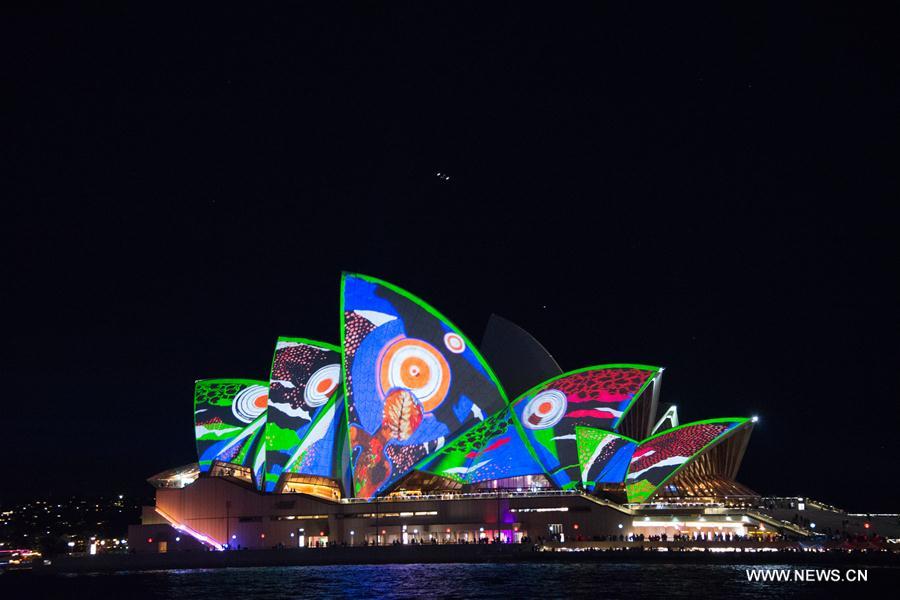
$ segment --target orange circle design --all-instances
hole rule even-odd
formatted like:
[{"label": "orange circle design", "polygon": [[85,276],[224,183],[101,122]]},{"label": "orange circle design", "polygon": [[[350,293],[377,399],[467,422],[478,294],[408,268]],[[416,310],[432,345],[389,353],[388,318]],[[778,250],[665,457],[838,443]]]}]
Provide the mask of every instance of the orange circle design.
[{"label": "orange circle design", "polygon": [[[451,377],[449,365],[443,355],[433,346],[422,340],[406,338],[393,343],[385,352],[380,363],[380,378],[382,393],[386,394],[394,387],[404,387],[410,390],[421,403],[425,412],[430,412],[442,403],[448,393]],[[391,381],[391,370],[399,353],[403,354],[399,368],[399,381]],[[434,382],[435,378],[441,378],[432,391],[419,395],[422,389]]]},{"label": "orange circle design", "polygon": [[428,365],[425,361],[417,357],[407,357],[400,366],[400,376],[404,386],[411,389],[420,387],[426,383],[431,375]]}]

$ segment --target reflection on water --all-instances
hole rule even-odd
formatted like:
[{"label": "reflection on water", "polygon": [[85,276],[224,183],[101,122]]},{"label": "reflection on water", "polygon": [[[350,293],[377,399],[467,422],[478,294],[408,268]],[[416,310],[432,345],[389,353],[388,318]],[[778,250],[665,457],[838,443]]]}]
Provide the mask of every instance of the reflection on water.
[{"label": "reflection on water", "polygon": [[12,574],[0,577],[0,598],[121,598],[128,600],[147,598],[453,598],[501,598],[505,599],[581,597],[637,599],[645,597],[690,598],[702,597],[759,598],[846,596],[866,597],[881,590],[899,589],[900,568],[873,567],[869,569],[869,583],[752,583],[747,581],[746,569],[796,568],[789,565],[769,565],[765,566],[622,563],[592,563],[588,564],[457,564],[270,567],[266,568],[179,570],[42,577]]}]

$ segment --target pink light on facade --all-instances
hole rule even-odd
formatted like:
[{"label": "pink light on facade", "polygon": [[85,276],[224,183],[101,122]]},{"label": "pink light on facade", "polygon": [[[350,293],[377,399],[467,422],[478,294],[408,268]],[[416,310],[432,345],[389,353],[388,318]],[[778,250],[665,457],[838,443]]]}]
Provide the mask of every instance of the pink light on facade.
[{"label": "pink light on facade", "polygon": [[223,551],[225,546],[221,543],[195,530],[184,524],[178,522],[169,515],[157,507],[155,508],[155,512],[164,518],[172,527],[181,532],[186,533],[200,542],[209,546],[218,551]]}]

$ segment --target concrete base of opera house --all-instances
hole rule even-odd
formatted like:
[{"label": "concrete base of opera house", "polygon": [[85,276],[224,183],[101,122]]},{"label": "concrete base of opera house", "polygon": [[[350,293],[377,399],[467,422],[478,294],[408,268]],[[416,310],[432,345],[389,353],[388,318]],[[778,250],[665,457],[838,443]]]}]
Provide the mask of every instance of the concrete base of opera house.
[{"label": "concrete base of opera house", "polygon": [[[424,552],[435,562],[475,560],[512,556],[528,556],[536,546],[544,550],[667,550],[754,551],[759,549],[791,551],[817,545],[812,530],[788,521],[789,514],[758,498],[752,503],[622,505],[576,491],[542,490],[423,495],[387,498],[375,501],[326,499],[302,493],[265,494],[225,477],[201,477],[183,487],[157,488],[155,506],[145,506],[141,524],[130,526],[128,547],[132,555],[193,555],[183,561],[212,565],[275,560],[275,564],[308,564],[376,562],[423,562]],[[810,506],[803,512],[823,524],[842,517],[845,531],[851,523],[846,514]],[[875,523],[882,536],[893,538],[886,523]],[[255,552],[272,551],[276,554],[245,554],[233,559],[236,550]],[[160,564],[181,564],[182,558],[159,558]],[[864,533],[868,518],[855,533]]]},{"label": "concrete base of opera house", "polygon": [[[302,549],[178,552],[158,554],[118,554],[90,556],[60,556],[34,568],[34,573],[41,574],[213,568],[314,566],[335,565],[471,563],[650,562],[697,564],[839,564],[900,565],[900,554],[893,552],[804,551],[795,543],[708,544],[706,548],[685,546],[676,542],[660,543],[638,542],[603,542],[590,544],[590,549],[583,547],[584,543],[575,542],[537,549],[533,544],[489,544],[461,546],[457,544],[411,546],[306,548]],[[668,552],[657,551],[664,546],[670,547]]]},{"label": "concrete base of opera house", "polygon": [[136,553],[166,553],[205,546],[220,549],[226,545],[232,549],[306,548],[338,545],[351,547],[466,542],[477,545],[497,539],[505,543],[577,540],[631,532],[631,514],[617,505],[576,492],[553,491],[452,494],[380,499],[376,501],[335,501],[305,494],[263,494],[224,477],[201,477],[186,487],[156,490],[156,506],[145,507],[141,525],[129,527],[129,549]]}]

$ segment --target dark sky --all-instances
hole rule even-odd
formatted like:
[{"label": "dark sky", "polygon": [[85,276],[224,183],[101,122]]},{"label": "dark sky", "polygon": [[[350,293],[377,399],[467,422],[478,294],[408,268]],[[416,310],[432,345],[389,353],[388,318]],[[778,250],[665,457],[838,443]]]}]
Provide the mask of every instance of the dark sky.
[{"label": "dark sky", "polygon": [[898,199],[898,53],[895,15],[844,6],[775,7],[589,6],[528,10],[515,3],[493,6],[422,3],[390,8],[366,2],[340,12],[255,15],[206,11],[18,14],[3,18],[2,203],[2,342],[4,480],[0,500],[71,491],[150,491],[145,476],[193,460],[192,385],[197,378],[228,376],[266,378],[276,335],[295,335],[338,342],[338,286],[341,269],[384,277],[430,301],[477,341],[492,311],[531,330],[567,369],[607,362],[636,362],[666,366],[662,400],[678,403],[683,421],[722,416],[761,416],[738,479],[765,494],[803,494],[853,510],[898,511],[898,249],[893,205]]}]

